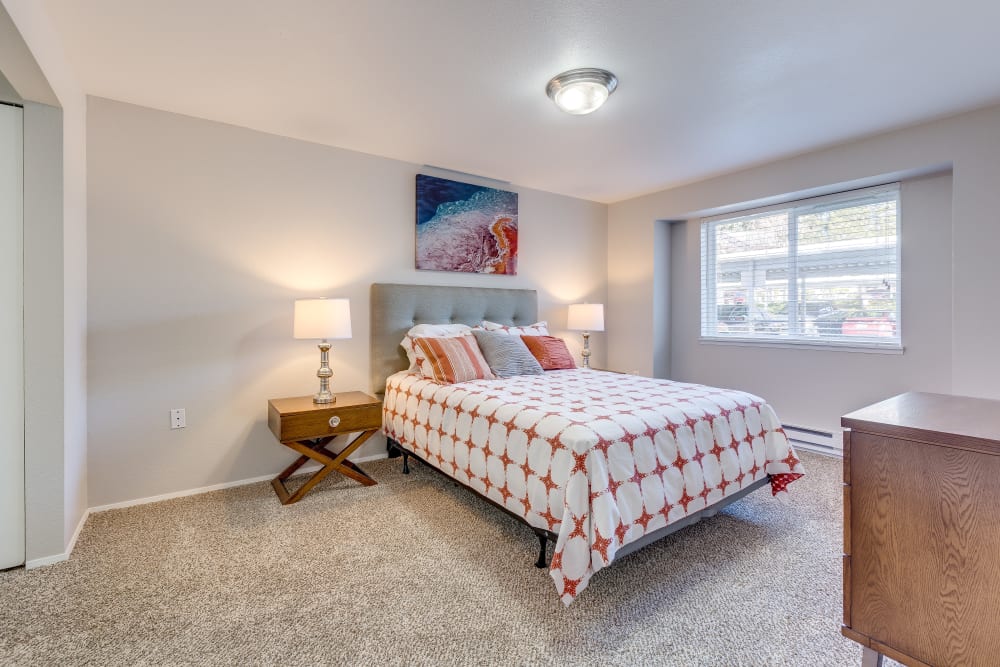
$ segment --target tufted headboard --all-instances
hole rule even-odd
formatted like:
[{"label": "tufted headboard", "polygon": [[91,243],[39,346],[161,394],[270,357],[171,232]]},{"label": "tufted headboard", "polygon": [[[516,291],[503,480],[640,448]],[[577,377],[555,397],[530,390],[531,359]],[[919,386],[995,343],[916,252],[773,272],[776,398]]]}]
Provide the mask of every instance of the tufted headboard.
[{"label": "tufted headboard", "polygon": [[408,367],[408,360],[400,344],[407,331],[416,324],[464,323],[474,327],[485,319],[502,324],[526,325],[537,321],[537,294],[535,290],[375,283],[371,287],[370,311],[371,315],[370,354],[372,390],[379,396],[383,394],[387,377]]}]

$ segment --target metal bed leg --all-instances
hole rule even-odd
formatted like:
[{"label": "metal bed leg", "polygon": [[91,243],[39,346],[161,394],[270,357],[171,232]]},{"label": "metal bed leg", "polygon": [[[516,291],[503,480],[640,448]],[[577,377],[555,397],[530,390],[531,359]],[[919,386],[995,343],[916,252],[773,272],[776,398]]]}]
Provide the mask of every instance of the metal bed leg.
[{"label": "metal bed leg", "polygon": [[535,532],[539,540],[539,556],[535,566],[538,568],[545,568],[547,564],[546,561],[546,554],[548,538],[543,532]]},{"label": "metal bed leg", "polygon": [[400,448],[397,442],[387,437],[386,442],[386,446],[388,458],[396,458],[401,457]]},{"label": "metal bed leg", "polygon": [[389,458],[403,457],[403,474],[410,474],[410,470],[408,464],[410,453],[401,446],[394,440],[387,438],[386,442],[388,455]]}]

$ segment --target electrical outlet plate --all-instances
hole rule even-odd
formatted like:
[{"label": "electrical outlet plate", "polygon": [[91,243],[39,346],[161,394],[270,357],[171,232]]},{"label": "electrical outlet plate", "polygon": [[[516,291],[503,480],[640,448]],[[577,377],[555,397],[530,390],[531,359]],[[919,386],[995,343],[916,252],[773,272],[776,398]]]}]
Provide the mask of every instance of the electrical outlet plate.
[{"label": "electrical outlet plate", "polygon": [[177,409],[170,409],[170,415],[171,429],[186,428],[186,416],[184,407]]}]

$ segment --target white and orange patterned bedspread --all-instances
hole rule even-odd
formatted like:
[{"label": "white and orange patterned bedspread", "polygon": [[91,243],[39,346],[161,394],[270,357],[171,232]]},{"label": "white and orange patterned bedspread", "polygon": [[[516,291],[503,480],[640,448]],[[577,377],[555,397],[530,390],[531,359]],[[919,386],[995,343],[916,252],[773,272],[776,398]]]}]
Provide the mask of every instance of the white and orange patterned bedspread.
[{"label": "white and orange patterned bedspread", "polygon": [[383,410],[383,431],[407,449],[535,526],[558,534],[549,572],[563,601],[567,606],[583,590],[594,573],[611,563],[620,547],[718,501],[769,474],[773,495],[785,494],[787,485],[804,472],[772,408],[759,398],[744,392],[607,372],[579,369],[443,386],[404,371],[388,378]]}]

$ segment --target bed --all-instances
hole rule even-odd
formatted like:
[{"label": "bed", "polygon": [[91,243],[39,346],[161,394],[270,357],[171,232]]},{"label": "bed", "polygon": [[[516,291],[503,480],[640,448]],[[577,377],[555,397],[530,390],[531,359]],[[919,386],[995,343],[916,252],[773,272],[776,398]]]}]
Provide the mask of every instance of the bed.
[{"label": "bed", "polygon": [[549,571],[562,601],[570,605],[595,573],[618,558],[716,512],[756,489],[768,486],[774,495],[785,496],[787,485],[805,473],[773,410],[764,400],[744,392],[587,369],[548,371],[543,374],[441,385],[408,371],[409,362],[399,343],[414,324],[464,323],[473,326],[485,320],[522,327],[537,321],[537,294],[531,290],[376,284],[371,289],[372,388],[383,389],[383,427],[389,447],[404,456],[404,473],[412,456],[456,481],[529,526],[539,538],[538,566],[545,567],[547,542],[555,540]]}]

